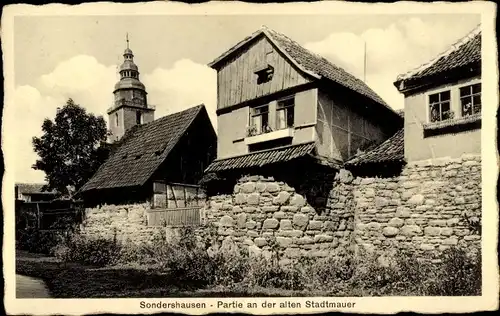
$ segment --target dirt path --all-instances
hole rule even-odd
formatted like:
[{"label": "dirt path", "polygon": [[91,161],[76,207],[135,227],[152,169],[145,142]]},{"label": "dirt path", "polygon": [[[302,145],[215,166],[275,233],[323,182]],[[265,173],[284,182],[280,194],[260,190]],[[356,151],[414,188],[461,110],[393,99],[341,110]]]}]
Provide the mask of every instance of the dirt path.
[{"label": "dirt path", "polygon": [[51,297],[44,282],[42,280],[35,278],[16,274],[16,298],[49,298]]}]

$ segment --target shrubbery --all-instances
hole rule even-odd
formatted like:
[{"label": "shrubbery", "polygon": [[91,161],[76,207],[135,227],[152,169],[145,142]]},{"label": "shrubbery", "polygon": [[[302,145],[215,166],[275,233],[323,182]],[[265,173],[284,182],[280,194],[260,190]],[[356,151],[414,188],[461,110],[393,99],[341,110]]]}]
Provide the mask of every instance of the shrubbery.
[{"label": "shrubbery", "polygon": [[57,230],[41,230],[34,228],[27,228],[22,230],[17,231],[16,242],[16,249],[28,251],[33,253],[37,253],[49,255],[53,255],[53,248],[63,241],[63,233]]},{"label": "shrubbery", "polygon": [[99,266],[104,266],[113,264],[118,261],[121,249],[121,245],[115,241],[103,238],[91,238],[87,236],[83,236],[77,233],[72,233],[54,248],[54,255],[58,258],[64,261],[77,262],[84,264]]},{"label": "shrubbery", "polygon": [[459,248],[451,248],[442,253],[438,259],[423,258],[414,253],[399,251],[381,257],[360,250],[355,256],[352,252],[342,251],[325,258],[305,258],[290,260],[286,263],[281,260],[278,249],[271,247],[271,258],[265,257],[230,243],[217,241],[216,235],[209,234],[203,238],[197,237],[190,229],[180,231],[179,235],[168,239],[164,236],[160,236],[149,245],[129,245],[125,247],[112,240],[88,238],[75,233],[66,238],[61,238],[54,254],[65,261],[72,261],[101,266],[117,264],[135,264],[139,266],[152,266],[157,273],[167,274],[180,286],[196,289],[216,286],[230,291],[234,288],[246,289],[267,288],[300,291],[319,291],[337,296],[363,296],[412,295],[441,296],[480,295],[481,287],[481,259],[479,251],[473,252]]}]

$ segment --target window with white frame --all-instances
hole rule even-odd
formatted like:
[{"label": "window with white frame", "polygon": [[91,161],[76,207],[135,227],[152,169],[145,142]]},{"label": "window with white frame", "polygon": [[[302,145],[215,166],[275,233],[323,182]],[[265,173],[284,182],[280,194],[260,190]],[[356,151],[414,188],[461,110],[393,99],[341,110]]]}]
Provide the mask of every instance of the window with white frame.
[{"label": "window with white frame", "polygon": [[250,108],[250,129],[248,133],[248,136],[258,135],[268,131],[269,127],[269,107],[266,103],[266,105],[257,106],[257,107]]},{"label": "window with white frame", "polygon": [[437,122],[453,118],[453,115],[450,107],[451,105],[450,90],[445,91],[429,95],[429,106],[430,122]]},{"label": "window with white frame", "polygon": [[481,113],[481,84],[479,83],[460,88],[460,102],[461,106],[462,116],[468,116],[476,114]]},{"label": "window with white frame", "polygon": [[290,128],[294,126],[294,97],[289,98],[278,101],[276,111],[276,128],[281,129]]}]

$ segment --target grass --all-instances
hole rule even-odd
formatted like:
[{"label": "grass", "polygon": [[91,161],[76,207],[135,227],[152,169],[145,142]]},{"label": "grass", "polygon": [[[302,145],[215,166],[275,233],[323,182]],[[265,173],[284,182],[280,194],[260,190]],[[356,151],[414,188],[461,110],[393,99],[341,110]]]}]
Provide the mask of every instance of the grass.
[{"label": "grass", "polygon": [[170,241],[160,240],[150,245],[124,246],[113,241],[90,238],[77,234],[68,239],[62,239],[52,252],[57,258],[20,252],[16,255],[16,273],[39,278],[45,281],[53,298],[183,297],[251,297],[334,296],[338,297],[355,296],[457,296],[480,295],[481,287],[481,259],[478,253],[463,249],[449,249],[441,254],[439,262],[424,261],[414,253],[397,251],[386,256],[385,264],[379,261],[378,255],[361,252],[354,256],[351,251],[320,259],[302,258],[285,266],[278,264],[280,255],[276,251],[270,261],[260,257],[251,257],[248,251],[228,244],[219,246],[214,244],[208,248],[207,243],[197,241],[193,234],[188,233]]},{"label": "grass", "polygon": [[251,289],[239,287],[229,289],[225,287],[217,287],[210,289],[193,289],[182,285],[169,275],[158,273],[154,266],[147,267],[127,266],[98,267],[88,266],[76,263],[65,263],[55,258],[20,251],[16,255],[16,273],[39,278],[46,282],[51,295],[55,298],[114,298],[193,297],[251,297],[255,296],[264,297],[295,296],[318,296],[335,295],[334,293],[302,291],[295,291],[255,287]]}]

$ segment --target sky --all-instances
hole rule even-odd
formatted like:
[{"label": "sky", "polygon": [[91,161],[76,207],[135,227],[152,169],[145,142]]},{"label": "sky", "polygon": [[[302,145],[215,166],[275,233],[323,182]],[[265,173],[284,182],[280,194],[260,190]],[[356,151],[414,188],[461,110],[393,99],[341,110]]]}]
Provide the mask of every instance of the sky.
[{"label": "sky", "polygon": [[140,78],[147,88],[149,102],[156,106],[155,118],[202,103],[206,105],[213,124],[216,129],[216,72],[206,65],[239,41],[264,25],[288,36],[310,50],[321,55],[361,79],[364,77],[364,48],[366,42],[366,83],[374,90],[394,109],[402,109],[404,102],[403,97],[392,84],[397,76],[429,61],[465,35],[480,23],[480,14],[381,15],[344,15],[258,15],[218,16],[214,15],[96,16],[17,16],[14,20],[14,118],[16,162],[15,182],[44,182],[44,173],[30,168],[37,158],[32,148],[31,140],[33,136],[41,136],[41,124],[45,118],[54,118],[57,107],[62,107],[69,97],[93,114],[102,115],[107,120],[106,109],[112,105],[112,89],[118,78],[117,67],[123,59],[122,54],[126,46],[125,37],[129,32],[130,45],[140,72]]}]

